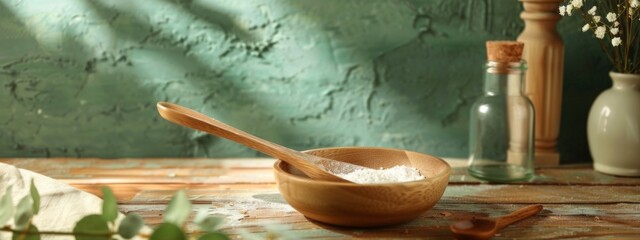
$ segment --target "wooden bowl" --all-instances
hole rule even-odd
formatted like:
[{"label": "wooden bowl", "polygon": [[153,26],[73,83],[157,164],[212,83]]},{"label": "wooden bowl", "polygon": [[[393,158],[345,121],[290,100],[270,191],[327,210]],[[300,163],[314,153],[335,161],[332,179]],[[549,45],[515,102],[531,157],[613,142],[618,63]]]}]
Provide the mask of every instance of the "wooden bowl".
[{"label": "wooden bowl", "polygon": [[284,199],[295,209],[307,217],[317,221],[335,225],[357,227],[370,227],[397,224],[413,220],[434,206],[443,194],[448,183],[450,171],[450,166],[443,160],[433,156],[409,151],[386,148],[358,147],[340,147],[309,150],[305,152],[312,154],[374,168],[388,168],[398,165],[411,166],[417,168],[426,179],[409,182],[377,184],[365,184],[345,183],[315,180],[309,178],[301,172],[285,162],[278,160],[274,165],[275,178],[280,192]]}]

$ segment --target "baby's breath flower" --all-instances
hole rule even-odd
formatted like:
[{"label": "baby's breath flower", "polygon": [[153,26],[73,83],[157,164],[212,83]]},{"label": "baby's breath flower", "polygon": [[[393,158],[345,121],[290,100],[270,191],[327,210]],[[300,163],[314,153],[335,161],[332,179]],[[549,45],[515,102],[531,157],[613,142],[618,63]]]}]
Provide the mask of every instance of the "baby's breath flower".
[{"label": "baby's breath flower", "polygon": [[599,43],[615,67],[616,71],[632,73],[640,73],[640,66],[636,63],[640,62],[640,54],[637,55],[640,45],[636,44],[634,38],[640,36],[637,34],[640,24],[635,20],[640,20],[640,0],[561,0],[558,2],[565,2],[560,6],[557,5],[559,14],[563,16],[572,16],[574,12],[585,20],[580,28],[582,32],[589,32]]},{"label": "baby's breath flower", "polygon": [[582,31],[585,32],[586,32],[590,29],[590,25],[588,24],[586,24],[582,27]]},{"label": "baby's breath flower", "polygon": [[574,8],[581,8],[583,5],[583,0],[572,0],[571,2],[571,6],[572,4]]},{"label": "baby's breath flower", "polygon": [[610,12],[606,15],[606,17],[609,22],[613,22],[616,21],[617,16],[616,13]]},{"label": "baby's breath flower", "polygon": [[619,28],[611,28],[610,31],[613,35],[617,35],[619,32]]},{"label": "baby's breath flower", "polygon": [[596,37],[597,38],[599,39],[603,39],[605,35],[606,31],[606,28],[603,26],[598,26],[594,32]]},{"label": "baby's breath flower", "polygon": [[612,39],[611,42],[614,47],[621,45],[622,41],[620,37],[616,37]]}]

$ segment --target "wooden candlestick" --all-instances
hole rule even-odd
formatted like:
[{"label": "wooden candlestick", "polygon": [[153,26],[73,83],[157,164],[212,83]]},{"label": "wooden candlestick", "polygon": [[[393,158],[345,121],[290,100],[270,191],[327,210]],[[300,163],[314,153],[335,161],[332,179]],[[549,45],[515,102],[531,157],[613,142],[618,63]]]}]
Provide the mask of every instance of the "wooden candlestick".
[{"label": "wooden candlestick", "polygon": [[563,43],[556,29],[556,25],[561,17],[558,13],[558,7],[562,0],[519,0],[523,3],[524,9],[520,16],[525,21],[525,28],[517,40],[525,44],[523,55],[523,59],[527,61],[528,67],[526,78],[525,93],[533,103],[535,110],[535,157],[537,165],[558,165],[560,157],[557,148],[557,140],[559,133],[561,109],[564,50]]}]

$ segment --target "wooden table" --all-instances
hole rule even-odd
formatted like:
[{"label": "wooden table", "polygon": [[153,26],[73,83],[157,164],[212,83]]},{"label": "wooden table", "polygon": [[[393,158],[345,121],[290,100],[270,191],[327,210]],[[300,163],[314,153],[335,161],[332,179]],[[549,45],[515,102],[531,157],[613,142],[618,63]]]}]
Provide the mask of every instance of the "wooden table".
[{"label": "wooden table", "polygon": [[538,215],[508,227],[497,235],[495,239],[527,238],[532,239],[567,238],[581,238],[586,239],[619,237],[630,239],[640,239],[640,178],[613,177],[594,172],[590,165],[577,165],[541,168],[537,169],[537,176],[533,181],[508,184],[490,184],[478,181],[466,174],[464,161],[448,160],[454,169],[449,184],[444,195],[435,207],[424,214],[418,219],[405,224],[381,228],[359,229],[330,226],[309,220],[286,204],[279,194],[271,170],[273,159],[115,159],[111,160],[91,159],[0,159],[0,161],[37,172],[66,182],[80,189],[99,195],[101,186],[110,186],[116,194],[122,211],[126,213],[134,212],[142,216],[149,225],[154,226],[161,222],[163,209],[177,189],[186,189],[194,205],[194,210],[212,207],[211,212],[226,217],[226,224],[222,231],[232,235],[242,232],[265,234],[265,226],[277,225],[290,229],[285,232],[297,238],[341,239],[379,237],[402,238],[452,238],[448,226],[454,221],[477,216],[495,216],[504,214],[529,204],[542,203],[545,209]]}]

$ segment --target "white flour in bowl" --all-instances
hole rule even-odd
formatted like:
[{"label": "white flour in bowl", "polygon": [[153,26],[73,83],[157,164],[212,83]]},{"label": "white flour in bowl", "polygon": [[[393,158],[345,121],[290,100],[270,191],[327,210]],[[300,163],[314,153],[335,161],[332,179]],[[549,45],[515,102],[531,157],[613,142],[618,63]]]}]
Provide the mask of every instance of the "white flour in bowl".
[{"label": "white flour in bowl", "polygon": [[357,183],[366,184],[389,183],[405,182],[418,180],[425,179],[416,168],[398,165],[394,167],[386,169],[375,169],[357,170],[344,174],[335,174],[344,179]]}]

